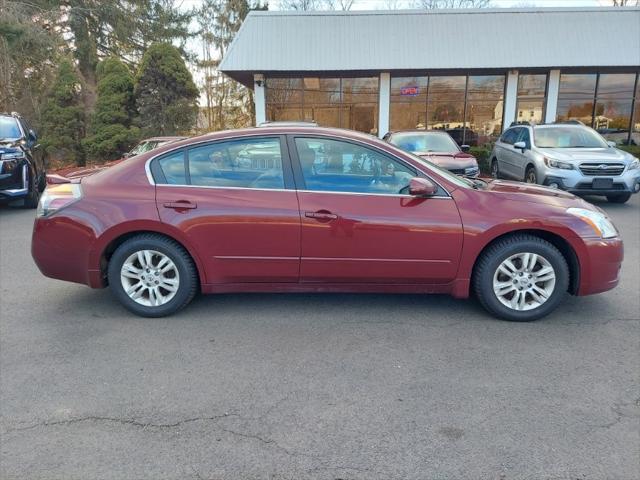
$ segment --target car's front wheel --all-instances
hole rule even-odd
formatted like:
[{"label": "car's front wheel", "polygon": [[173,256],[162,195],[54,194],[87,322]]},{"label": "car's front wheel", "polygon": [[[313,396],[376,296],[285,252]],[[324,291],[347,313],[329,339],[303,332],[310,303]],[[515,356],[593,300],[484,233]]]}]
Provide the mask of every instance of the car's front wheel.
[{"label": "car's front wheel", "polygon": [[621,194],[607,195],[606,197],[609,202],[613,203],[622,204],[627,202],[631,197],[631,193],[627,193],[625,194]]},{"label": "car's front wheel", "polygon": [[534,184],[538,184],[536,171],[533,166],[529,166],[526,171],[524,181],[527,183]]},{"label": "car's front wheel", "polygon": [[176,242],[164,236],[155,234],[142,234],[127,240],[116,249],[108,264],[108,279],[111,290],[120,303],[135,314],[147,317],[160,317],[172,314],[185,307],[197,293],[198,281],[197,271],[191,258],[184,248]]},{"label": "car's front wheel", "polygon": [[498,241],[492,245],[483,253],[476,266],[473,278],[473,287],[476,295],[482,306],[494,316],[513,321],[532,321],[547,315],[556,308],[567,291],[569,279],[569,269],[565,258],[555,246],[539,237],[517,234]]}]

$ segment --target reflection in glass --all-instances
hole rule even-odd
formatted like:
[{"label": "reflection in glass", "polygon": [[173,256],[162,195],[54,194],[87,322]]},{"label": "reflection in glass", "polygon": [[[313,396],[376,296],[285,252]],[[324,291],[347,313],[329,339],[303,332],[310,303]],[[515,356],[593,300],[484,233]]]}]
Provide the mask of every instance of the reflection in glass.
[{"label": "reflection in glass", "polygon": [[594,101],[597,78],[597,74],[562,74],[560,78],[557,112],[557,121],[578,120],[588,125],[592,125]]},{"label": "reflection in glass", "polygon": [[633,102],[633,93],[636,74],[600,74],[598,84],[594,123],[593,127],[608,140],[612,140],[618,143],[628,143],[631,113]]},{"label": "reflection in glass", "polygon": [[330,78],[306,77],[302,79],[268,78],[266,84],[267,119],[274,121],[288,120],[295,121],[304,120],[315,121],[322,126],[347,128],[373,134],[377,133],[378,113],[378,77],[360,78]]},{"label": "reflection in glass", "polygon": [[518,85],[516,115],[516,122],[527,122],[533,124],[539,124],[544,122],[544,109],[546,94],[547,74],[537,74],[533,75],[527,74],[521,74],[518,78]]},{"label": "reflection in glass", "polygon": [[390,105],[390,131],[417,129],[424,129],[426,126],[426,104],[428,89],[428,77],[393,77],[391,80]]},{"label": "reflection in glass", "polygon": [[503,75],[494,75],[492,76],[470,76],[468,80],[466,114],[466,129],[463,143],[473,146],[493,141],[500,135],[502,128],[503,100],[505,79]]}]

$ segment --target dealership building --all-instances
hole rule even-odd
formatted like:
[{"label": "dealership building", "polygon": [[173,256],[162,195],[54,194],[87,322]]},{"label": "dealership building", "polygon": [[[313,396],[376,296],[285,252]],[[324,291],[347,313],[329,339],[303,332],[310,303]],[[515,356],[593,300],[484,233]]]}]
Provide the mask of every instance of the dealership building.
[{"label": "dealership building", "polygon": [[254,11],[248,15],[219,67],[223,73],[254,90],[256,121],[314,121],[323,126],[350,128],[382,136],[389,131],[418,128],[447,130],[459,143],[482,144],[495,139],[512,122],[544,123],[574,119],[591,126],[613,141],[640,144],[640,8],[550,8],[405,11],[333,12],[304,12]]}]

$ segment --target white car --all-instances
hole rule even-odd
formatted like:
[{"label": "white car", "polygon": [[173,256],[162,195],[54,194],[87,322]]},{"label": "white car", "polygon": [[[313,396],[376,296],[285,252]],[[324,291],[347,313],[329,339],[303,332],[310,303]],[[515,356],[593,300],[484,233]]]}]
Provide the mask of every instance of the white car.
[{"label": "white car", "polygon": [[623,203],[629,200],[631,195],[640,191],[640,161],[632,155],[616,148],[614,142],[608,142],[594,130],[581,124],[573,123],[557,123],[534,126],[528,125],[513,125],[505,131],[495,144],[490,157],[492,177],[510,179],[548,186],[565,190],[577,195],[596,195],[605,196],[610,202]]}]

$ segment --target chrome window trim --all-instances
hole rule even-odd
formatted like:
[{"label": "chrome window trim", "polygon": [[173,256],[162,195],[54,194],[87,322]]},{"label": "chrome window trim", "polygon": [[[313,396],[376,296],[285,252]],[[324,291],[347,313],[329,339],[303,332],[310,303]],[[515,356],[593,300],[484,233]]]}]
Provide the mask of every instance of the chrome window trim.
[{"label": "chrome window trim", "polygon": [[[304,133],[291,133],[265,134],[265,128],[260,130],[239,136],[230,135],[215,139],[210,139],[202,140],[186,145],[182,145],[151,156],[145,163],[145,170],[147,178],[150,184],[154,186],[174,186],[204,188],[214,188],[255,190],[272,191],[278,191],[278,189],[267,189],[247,187],[229,187],[186,185],[162,184],[157,184],[152,175],[150,168],[150,163],[157,158],[185,148],[191,148],[203,144],[236,139],[240,139],[248,137],[268,137],[272,135],[290,135],[294,137],[300,136],[305,137]],[[407,164],[421,173],[428,176],[429,179],[435,183],[446,193],[446,197],[442,196],[424,197],[425,198],[452,198],[450,192],[425,171],[409,162],[375,146],[370,146],[361,142],[359,139],[354,139],[345,135],[328,134],[321,132],[314,132],[316,127],[308,127],[310,137],[325,137],[329,139],[341,139],[353,142],[366,147],[380,150],[382,154],[391,155],[403,164]],[[397,196],[400,194],[384,194],[353,192],[336,192],[293,189],[285,189],[281,191],[299,191],[319,193],[332,193],[362,195],[372,195]],[[405,197],[420,198],[409,195],[405,195]]]},{"label": "chrome window trim", "polygon": [[254,191],[277,192],[281,192],[330,194],[369,196],[380,196],[387,197],[410,198],[441,199],[453,199],[449,196],[440,195],[428,197],[422,197],[406,194],[391,194],[379,193],[357,192],[329,191],[298,189],[282,189],[246,187],[222,186],[185,185],[181,184],[157,184],[156,187],[161,187],[165,188],[170,187],[207,189],[228,190],[247,190]]}]

